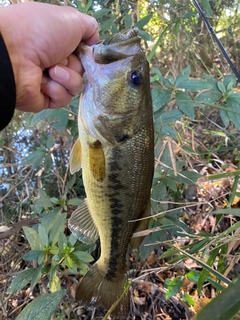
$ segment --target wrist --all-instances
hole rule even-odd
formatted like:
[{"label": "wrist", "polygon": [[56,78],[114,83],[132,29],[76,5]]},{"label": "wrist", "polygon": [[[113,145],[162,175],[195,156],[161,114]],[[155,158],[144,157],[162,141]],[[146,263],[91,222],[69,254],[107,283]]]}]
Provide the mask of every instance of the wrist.
[{"label": "wrist", "polygon": [[14,47],[14,41],[12,36],[12,32],[11,25],[12,23],[9,18],[10,15],[7,15],[7,12],[5,13],[6,8],[4,7],[5,8],[0,8],[0,32],[1,34],[7,49],[8,53],[11,63],[13,71],[15,82],[16,84],[17,82],[17,75],[18,55],[15,48]]},{"label": "wrist", "polygon": [[[16,92],[15,79],[12,65],[6,44],[2,34],[2,30],[0,27],[0,85],[0,105],[4,113],[4,117],[0,118],[0,131],[7,126],[13,116],[14,111],[16,102]],[[1,14],[0,16],[0,20],[2,23]]]}]

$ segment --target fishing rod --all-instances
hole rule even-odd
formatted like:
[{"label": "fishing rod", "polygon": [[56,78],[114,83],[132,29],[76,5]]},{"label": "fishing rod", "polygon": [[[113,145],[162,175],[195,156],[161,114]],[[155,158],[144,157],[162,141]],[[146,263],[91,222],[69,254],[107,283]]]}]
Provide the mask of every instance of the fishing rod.
[{"label": "fishing rod", "polygon": [[236,69],[229,56],[221,42],[218,38],[213,28],[209,22],[206,17],[197,0],[193,0],[195,6],[198,12],[203,19],[207,28],[217,43],[222,52],[228,63],[235,75],[238,80],[239,83],[240,81],[240,75],[238,71]]}]

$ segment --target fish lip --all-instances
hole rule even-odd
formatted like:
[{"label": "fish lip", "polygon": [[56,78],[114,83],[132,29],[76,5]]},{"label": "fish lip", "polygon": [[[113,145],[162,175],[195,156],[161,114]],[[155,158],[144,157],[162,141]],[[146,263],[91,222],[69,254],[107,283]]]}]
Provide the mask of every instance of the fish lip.
[{"label": "fish lip", "polygon": [[102,42],[89,46],[84,43],[80,43],[76,51],[77,54],[83,62],[84,66],[84,60],[86,56],[94,63],[101,64],[109,64],[126,58],[131,57],[138,53],[142,51],[140,45],[141,38],[137,36],[117,42],[106,44]]}]

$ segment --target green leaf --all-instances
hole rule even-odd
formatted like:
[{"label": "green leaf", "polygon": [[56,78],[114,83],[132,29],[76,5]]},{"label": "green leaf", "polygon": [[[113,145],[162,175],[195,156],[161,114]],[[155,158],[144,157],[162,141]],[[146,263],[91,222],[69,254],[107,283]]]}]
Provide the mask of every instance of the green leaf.
[{"label": "green leaf", "polygon": [[168,187],[175,192],[177,192],[178,189],[176,184],[175,181],[174,182],[171,178],[167,177],[166,180],[166,186]]},{"label": "green leaf", "polygon": [[152,17],[152,14],[150,14],[146,16],[137,22],[135,23],[135,27],[139,28],[140,29],[144,27],[144,26],[148,24],[148,23]]},{"label": "green leaf", "polygon": [[209,92],[205,92],[197,96],[194,100],[195,101],[207,103],[211,104],[216,102],[222,98],[222,94],[220,92],[216,92],[208,91]]},{"label": "green leaf", "polygon": [[66,290],[62,290],[49,294],[40,296],[35,299],[25,307],[18,317],[17,315],[16,320],[50,320],[50,319],[54,312],[66,293]]},{"label": "green leaf", "polygon": [[228,28],[228,32],[231,37],[234,38],[232,27],[232,26],[231,24]]},{"label": "green leaf", "polygon": [[[200,276],[197,285],[197,291],[199,295],[200,295],[202,288],[206,279],[209,274],[209,272],[205,269],[203,269],[200,274]],[[212,266],[218,254],[219,250],[218,248],[212,251],[207,261],[207,265]]]},{"label": "green leaf", "polygon": [[180,28],[181,23],[180,19],[177,19],[175,25],[174,24],[174,28],[173,32],[174,30],[174,35],[177,37],[179,30],[179,26]]},{"label": "green leaf", "polygon": [[203,76],[207,81],[208,83],[212,85],[212,88],[217,88],[217,80],[212,76],[208,74],[203,74]]},{"label": "green leaf", "polygon": [[49,150],[53,145],[54,140],[53,139],[53,135],[51,132],[48,136],[47,141],[47,145],[46,145]]},{"label": "green leaf", "polygon": [[51,245],[50,250],[49,252],[54,255],[58,254],[59,252],[59,247],[55,245]]},{"label": "green leaf", "polygon": [[92,262],[94,260],[92,256],[86,252],[82,251],[75,251],[74,250],[73,255],[79,259],[77,260],[79,260],[86,263],[88,262]]},{"label": "green leaf", "polygon": [[126,28],[130,28],[132,25],[132,19],[131,15],[130,15],[126,13],[124,15],[124,23]]},{"label": "green leaf", "polygon": [[160,86],[158,86],[153,88],[151,93],[152,95],[154,109],[154,112],[156,112],[161,109],[169,102],[172,100],[172,91],[171,89],[166,90],[162,90]]},{"label": "green leaf", "polygon": [[51,202],[54,204],[59,204],[60,202],[61,201],[57,198],[53,197],[54,198],[50,198]]},{"label": "green leaf", "polygon": [[189,11],[185,13],[181,16],[179,17],[182,19],[193,17],[194,17],[198,14],[195,12]]},{"label": "green leaf", "polygon": [[197,253],[210,241],[207,235],[204,236],[206,237],[201,240],[197,241],[197,242],[192,244],[191,248],[189,249],[189,253],[192,254]]},{"label": "green leaf", "polygon": [[160,120],[161,118],[161,123],[165,124],[163,125],[174,123],[178,120],[182,118],[183,115],[182,112],[177,109],[173,109],[168,111],[167,111],[162,114],[161,113]]},{"label": "green leaf", "polygon": [[32,250],[30,251],[25,254],[24,253],[23,259],[26,261],[30,261],[35,259],[39,259],[38,258],[42,251],[40,250]]},{"label": "green leaf", "polygon": [[107,15],[110,11],[110,9],[104,8],[103,9],[97,10],[93,15],[93,16],[96,20],[100,19],[104,16]]},{"label": "green leaf", "polygon": [[198,173],[191,171],[185,171],[178,173],[178,175],[176,176],[172,175],[172,179],[180,183],[185,184],[189,184],[197,182],[197,181],[202,175]]},{"label": "green leaf", "polygon": [[48,235],[46,229],[41,225],[43,224],[39,224],[38,228],[38,232],[41,240],[44,245],[45,246],[49,244],[48,239]]},{"label": "green leaf", "polygon": [[225,127],[228,127],[230,120],[228,114],[225,110],[220,110],[220,116],[222,120]]},{"label": "green leaf", "polygon": [[177,294],[180,290],[183,285],[184,277],[180,276],[178,276],[174,278],[167,286],[166,298],[168,299]]},{"label": "green leaf", "polygon": [[139,30],[138,33],[141,38],[146,41],[151,41],[152,43],[153,39],[150,33],[147,32],[142,30]]},{"label": "green leaf", "polygon": [[52,266],[50,273],[50,291],[53,292],[59,291],[61,289],[60,280],[58,276],[57,275],[57,271],[59,266],[57,265],[53,267]]},{"label": "green leaf", "polygon": [[108,30],[112,27],[113,22],[115,21],[118,16],[116,15],[113,16],[102,23],[99,27],[100,31],[103,32],[104,32]]},{"label": "green leaf", "polygon": [[230,121],[232,121],[232,122],[237,129],[240,129],[240,116],[231,112],[227,112],[227,113],[229,117]]},{"label": "green leaf", "polygon": [[223,83],[225,87],[228,87],[230,83],[231,84],[233,85],[231,86],[235,86],[236,84],[236,77],[233,75],[226,75],[224,78]]},{"label": "green leaf", "polygon": [[217,84],[218,87],[220,91],[224,94],[226,93],[226,89],[223,83],[223,82],[218,81]]},{"label": "green leaf", "polygon": [[58,122],[52,125],[53,128],[59,130],[65,130],[68,122],[68,117],[69,119],[68,113],[67,111],[63,109],[59,109],[58,112]]},{"label": "green leaf", "polygon": [[72,188],[74,184],[76,181],[76,175],[73,175],[71,179],[67,182],[66,186],[68,189]]},{"label": "green leaf", "polygon": [[53,111],[49,114],[48,119],[49,122],[54,122],[58,120],[59,109],[57,108],[50,111]]},{"label": "green leaf", "polygon": [[[239,95],[237,94],[233,94],[228,97],[226,101],[227,105],[227,107],[232,109],[235,110],[239,110],[240,108],[240,104]],[[238,129],[240,128],[240,115],[235,114],[231,112],[227,112],[229,118]]]},{"label": "green leaf", "polygon": [[[211,273],[218,278],[218,279],[226,284],[230,284],[231,282],[230,280],[212,268],[210,267],[205,263],[201,260],[190,254],[186,251],[183,250],[179,248],[176,248],[177,250],[188,257],[193,260],[202,267]],[[173,247],[171,246],[173,245],[169,244],[170,247]]]},{"label": "green leaf", "polygon": [[233,318],[237,313],[240,309],[240,278],[238,278],[236,282],[231,284],[225,289],[215,298],[208,303],[192,320],[207,320],[211,319],[218,320],[229,320]]},{"label": "green leaf", "polygon": [[161,134],[163,135],[173,137],[171,138],[175,139],[177,138],[177,134],[176,130],[169,126],[164,126],[161,130]]},{"label": "green leaf", "polygon": [[194,270],[191,271],[186,274],[186,278],[193,282],[197,283],[199,279],[200,273],[200,271]]},{"label": "green leaf", "polygon": [[220,215],[224,214],[236,216],[240,216],[240,210],[237,208],[227,208],[223,209],[220,209],[213,211],[210,212],[210,214],[215,214]]},{"label": "green leaf", "polygon": [[182,300],[190,306],[194,306],[194,301],[192,297],[187,292],[183,291],[182,295],[183,294]]},{"label": "green leaf", "polygon": [[30,125],[31,126],[33,126],[38,123],[44,119],[48,119],[50,115],[53,111],[54,110],[47,109],[42,111],[41,111],[33,115]]},{"label": "green leaf", "polygon": [[76,206],[81,204],[82,202],[83,204],[83,199],[77,198],[73,198],[69,200],[68,200],[67,204],[70,205],[76,205]]},{"label": "green leaf", "polygon": [[157,49],[161,44],[168,31],[172,28],[172,26],[170,23],[162,32],[161,34],[154,45],[151,51],[147,57],[148,61],[150,61],[154,55]]},{"label": "green leaf", "polygon": [[68,254],[64,256],[65,258],[63,262],[63,263],[67,264],[66,265],[69,269],[73,268],[74,261],[72,259],[70,255],[71,254]]},{"label": "green leaf", "polygon": [[59,212],[56,220],[55,223],[50,230],[49,235],[49,242],[53,245],[55,245],[57,243],[58,239],[60,233],[64,233],[63,232],[65,228],[66,218],[66,213],[63,213],[63,214]]},{"label": "green leaf", "polygon": [[176,78],[176,86],[180,86],[178,85],[181,84],[181,83],[189,78],[191,70],[191,67],[189,66],[185,67],[187,68],[182,69],[179,73]]},{"label": "green leaf", "polygon": [[157,213],[160,212],[161,206],[161,205],[159,202],[159,201],[164,199],[166,195],[167,192],[166,185],[164,181],[161,181],[155,185],[152,190],[152,194],[151,196],[152,200],[151,202],[152,208],[156,214]]},{"label": "green leaf", "polygon": [[52,156],[50,154],[46,154],[44,160],[44,168],[46,172],[50,172],[49,171],[52,167],[53,162],[52,160]]},{"label": "green leaf", "polygon": [[201,0],[203,8],[203,9],[205,12],[206,16],[211,17],[213,15],[212,12],[211,7],[208,0]]},{"label": "green leaf", "polygon": [[29,227],[25,226],[23,226],[23,230],[28,242],[29,242],[30,245],[32,250],[43,250],[44,246],[44,245],[41,240],[39,234],[33,229]]},{"label": "green leaf", "polygon": [[38,263],[40,266],[43,262],[46,256],[47,252],[45,251],[41,251],[41,252],[38,258]]},{"label": "green leaf", "polygon": [[191,79],[187,79],[178,84],[178,88],[181,88],[190,91],[200,91],[206,89],[211,89],[212,87],[213,86],[206,81],[207,80]]},{"label": "green leaf", "polygon": [[193,119],[195,116],[195,106],[190,96],[185,92],[181,91],[177,91],[176,94],[176,101],[179,108],[182,112],[188,116]]},{"label": "green leaf", "polygon": [[34,274],[35,270],[33,267],[32,269],[28,269],[23,271],[16,276],[11,283],[10,287],[8,288],[7,293],[10,294],[14,293],[23,288],[30,282],[33,274]]},{"label": "green leaf", "polygon": [[156,76],[157,81],[160,81],[158,82],[163,83],[163,77],[159,69],[152,67],[151,70],[154,76],[154,79]]},{"label": "green leaf", "polygon": [[52,207],[53,203],[52,205],[51,198],[49,196],[45,195],[46,196],[40,196],[40,198],[36,200],[36,205],[40,206],[44,208],[47,208]]},{"label": "green leaf", "polygon": [[77,242],[77,238],[72,234],[71,233],[67,240],[67,243],[71,246],[73,247],[76,243]]},{"label": "green leaf", "polygon": [[[44,217],[39,220],[41,220],[41,224],[45,229],[47,233],[49,232],[52,227],[53,226],[55,225],[58,219],[60,213],[59,208],[55,208],[55,209],[48,213],[44,215]],[[52,199],[51,197],[51,200],[53,203]]]},{"label": "green leaf", "polygon": [[41,163],[45,155],[45,152],[41,151],[33,151],[33,152],[29,154],[26,158],[23,159],[22,164],[23,165],[29,164],[33,164],[35,168],[36,167],[39,166]]},{"label": "green leaf", "polygon": [[89,0],[84,8],[84,11],[86,14],[91,7],[92,5],[92,0]]},{"label": "green leaf", "polygon": [[58,240],[58,244],[60,251],[64,249],[64,245],[68,245],[66,244],[68,243],[66,235],[62,232],[60,234],[59,232]]},{"label": "green leaf", "polygon": [[40,265],[38,268],[34,269],[34,272],[31,279],[31,289],[33,289],[37,284],[40,280],[42,276],[42,271],[43,265]]}]

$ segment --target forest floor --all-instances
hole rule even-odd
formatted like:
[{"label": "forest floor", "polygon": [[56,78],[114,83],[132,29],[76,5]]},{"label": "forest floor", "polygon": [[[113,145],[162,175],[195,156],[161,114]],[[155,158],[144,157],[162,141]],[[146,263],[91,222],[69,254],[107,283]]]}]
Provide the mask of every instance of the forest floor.
[{"label": "forest floor", "polygon": [[[127,319],[146,320],[171,320],[189,319],[218,294],[215,288],[206,280],[199,295],[197,291],[197,284],[184,276],[190,270],[202,271],[202,267],[195,260],[185,256],[174,264],[169,264],[169,259],[161,256],[168,249],[168,245],[159,243],[154,246],[150,255],[142,261],[138,260],[134,251],[129,254],[129,278],[131,282],[130,291],[130,311]],[[184,192],[185,201],[191,202],[191,206],[186,206],[181,219],[191,229],[197,234],[204,231],[206,235],[218,235],[226,230],[238,221],[238,217],[231,215],[223,215],[219,221],[218,216],[211,214],[212,211],[227,208],[240,208],[240,200],[238,183],[229,205],[234,183],[239,176],[234,174],[238,169],[238,145],[233,148],[226,148],[226,151],[214,152],[208,150],[218,150],[220,144],[227,144],[223,137],[209,134],[212,130],[211,126],[203,128],[200,123],[196,122],[192,125],[194,136],[188,131],[189,137],[184,137],[191,140],[195,148],[200,148],[209,155],[194,160],[192,167],[203,175],[195,185],[187,185]],[[27,304],[42,293],[49,293],[48,281],[45,276],[32,291],[28,286],[14,294],[8,294],[7,290],[14,276],[26,268],[26,264],[21,257],[30,250],[29,244],[24,240],[22,225],[32,226],[37,220],[26,220],[22,218],[0,233],[0,320],[8,320],[15,319]],[[64,298],[54,319],[103,319],[107,312],[100,308],[87,308],[74,301],[76,286],[76,277],[72,275],[67,275],[63,273],[61,280],[61,287],[67,289],[67,294]],[[226,251],[223,256],[226,262],[224,276],[233,279],[240,273],[239,253],[240,237],[237,236],[240,231],[236,230],[233,238],[231,234],[227,234],[225,239]],[[172,280],[178,277],[182,277],[183,283],[180,289],[171,297],[167,298],[166,279]],[[184,241],[176,238],[173,246],[180,247],[189,244],[190,240]],[[183,298],[185,292],[192,298],[191,306]],[[210,180],[207,176],[220,174],[219,179]],[[109,317],[105,319],[113,319]]]}]

